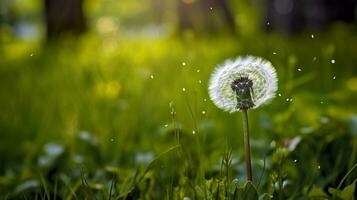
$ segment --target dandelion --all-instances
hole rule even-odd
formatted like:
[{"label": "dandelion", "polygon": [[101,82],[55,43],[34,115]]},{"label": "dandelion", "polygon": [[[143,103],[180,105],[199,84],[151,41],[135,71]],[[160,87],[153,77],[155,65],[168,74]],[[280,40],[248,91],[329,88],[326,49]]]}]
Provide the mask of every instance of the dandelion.
[{"label": "dandelion", "polygon": [[243,115],[244,142],[244,149],[248,180],[252,180],[249,137],[248,120],[247,109],[254,109],[269,102],[274,97],[277,90],[277,77],[275,69],[270,62],[261,58],[252,56],[247,56],[245,57],[238,57],[235,61],[228,60],[223,65],[219,65],[213,73],[210,80],[209,87],[209,93],[210,97],[216,106],[228,112],[233,113],[239,111],[241,111]]},{"label": "dandelion", "polygon": [[277,78],[275,70],[270,62],[260,58],[251,56],[240,57],[234,61],[228,60],[223,65],[219,65],[213,73],[210,80],[209,87],[209,91],[210,97],[216,106],[231,113],[239,111],[241,109],[253,108],[254,109],[268,102],[274,97],[277,90]]}]

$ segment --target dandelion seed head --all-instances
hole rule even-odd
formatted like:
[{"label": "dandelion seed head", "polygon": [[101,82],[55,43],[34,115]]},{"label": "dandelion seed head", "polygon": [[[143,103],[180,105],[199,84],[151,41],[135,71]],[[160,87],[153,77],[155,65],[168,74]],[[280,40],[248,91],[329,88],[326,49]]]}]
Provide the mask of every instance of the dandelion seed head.
[{"label": "dandelion seed head", "polygon": [[252,82],[251,89],[251,99],[253,104],[252,109],[256,108],[268,102],[274,97],[277,90],[277,77],[275,69],[270,62],[261,58],[252,56],[246,56],[244,57],[238,57],[235,61],[228,60],[222,65],[218,65],[211,77],[209,85],[209,93],[210,97],[216,106],[228,112],[232,113],[240,110],[240,107],[236,107],[239,103],[237,97],[237,93],[233,89],[232,83],[243,78],[246,78]]}]

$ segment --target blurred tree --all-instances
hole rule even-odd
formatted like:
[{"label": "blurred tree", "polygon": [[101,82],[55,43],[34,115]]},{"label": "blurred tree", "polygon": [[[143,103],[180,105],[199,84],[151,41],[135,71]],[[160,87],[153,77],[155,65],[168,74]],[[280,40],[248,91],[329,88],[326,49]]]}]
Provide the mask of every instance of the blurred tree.
[{"label": "blurred tree", "polygon": [[180,32],[187,30],[192,30],[196,32],[212,32],[221,31],[222,28],[227,28],[233,32],[234,32],[235,28],[235,23],[234,18],[229,8],[229,6],[226,0],[179,0],[178,6],[179,24],[178,24]]},{"label": "blurred tree", "polygon": [[292,33],[297,32],[301,30],[306,27],[314,29],[320,29],[336,21],[342,21],[348,23],[355,22],[355,14],[356,10],[357,0],[313,0],[315,1],[307,0],[266,0],[267,4],[267,20],[270,24],[269,29],[273,29],[288,33]]},{"label": "blurred tree", "polygon": [[57,38],[64,34],[68,33],[76,35],[83,33],[86,29],[86,21],[85,16],[83,10],[83,0],[44,0],[45,17],[47,28],[47,38],[52,39]]}]

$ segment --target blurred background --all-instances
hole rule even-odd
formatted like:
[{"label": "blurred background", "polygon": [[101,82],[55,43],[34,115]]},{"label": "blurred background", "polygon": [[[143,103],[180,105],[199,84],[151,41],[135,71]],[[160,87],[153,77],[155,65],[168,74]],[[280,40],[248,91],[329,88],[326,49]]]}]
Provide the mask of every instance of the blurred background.
[{"label": "blurred background", "polygon": [[[270,60],[277,69],[279,81],[278,94],[271,104],[250,112],[254,178],[261,184],[259,192],[295,199],[316,195],[331,195],[330,187],[336,188],[342,179],[354,165],[357,158],[357,0],[129,0],[0,0],[0,195],[9,199],[38,198],[42,199],[94,197],[101,199],[109,196],[154,199],[200,198],[200,192],[204,186],[220,179],[222,170],[221,163],[227,149],[232,149],[231,166],[225,180],[244,180],[244,168],[241,115],[225,113],[214,106],[210,100],[207,91],[209,78],[216,65],[229,58],[251,54]],[[340,185],[345,186],[353,183],[357,176],[356,169]],[[178,144],[182,146],[166,152],[169,148]],[[137,180],[138,174],[143,174],[142,179]],[[285,187],[276,187],[278,183]]]}]

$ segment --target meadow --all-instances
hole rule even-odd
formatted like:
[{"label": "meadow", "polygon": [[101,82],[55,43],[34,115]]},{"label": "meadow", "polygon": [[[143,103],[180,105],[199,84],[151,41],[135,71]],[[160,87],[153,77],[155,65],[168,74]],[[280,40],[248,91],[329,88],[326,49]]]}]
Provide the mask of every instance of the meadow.
[{"label": "meadow", "polygon": [[[3,36],[3,43],[0,47],[0,194],[3,199],[244,199],[354,199],[357,175],[356,163],[357,159],[357,43],[356,28],[336,23],[323,32],[306,31],[297,35],[288,36],[275,33],[258,32],[239,35],[224,33],[203,36],[188,32],[182,35],[167,35],[159,37],[149,37],[121,35],[100,35],[90,32],[79,38],[67,38],[58,43],[44,45],[40,42],[28,42]],[[279,81],[277,95],[270,104],[250,112],[250,121],[253,171],[253,182],[246,182],[241,117],[240,113],[230,114],[215,107],[208,95],[208,84],[210,76],[216,65],[239,55],[256,55],[271,61],[277,71]]]}]

